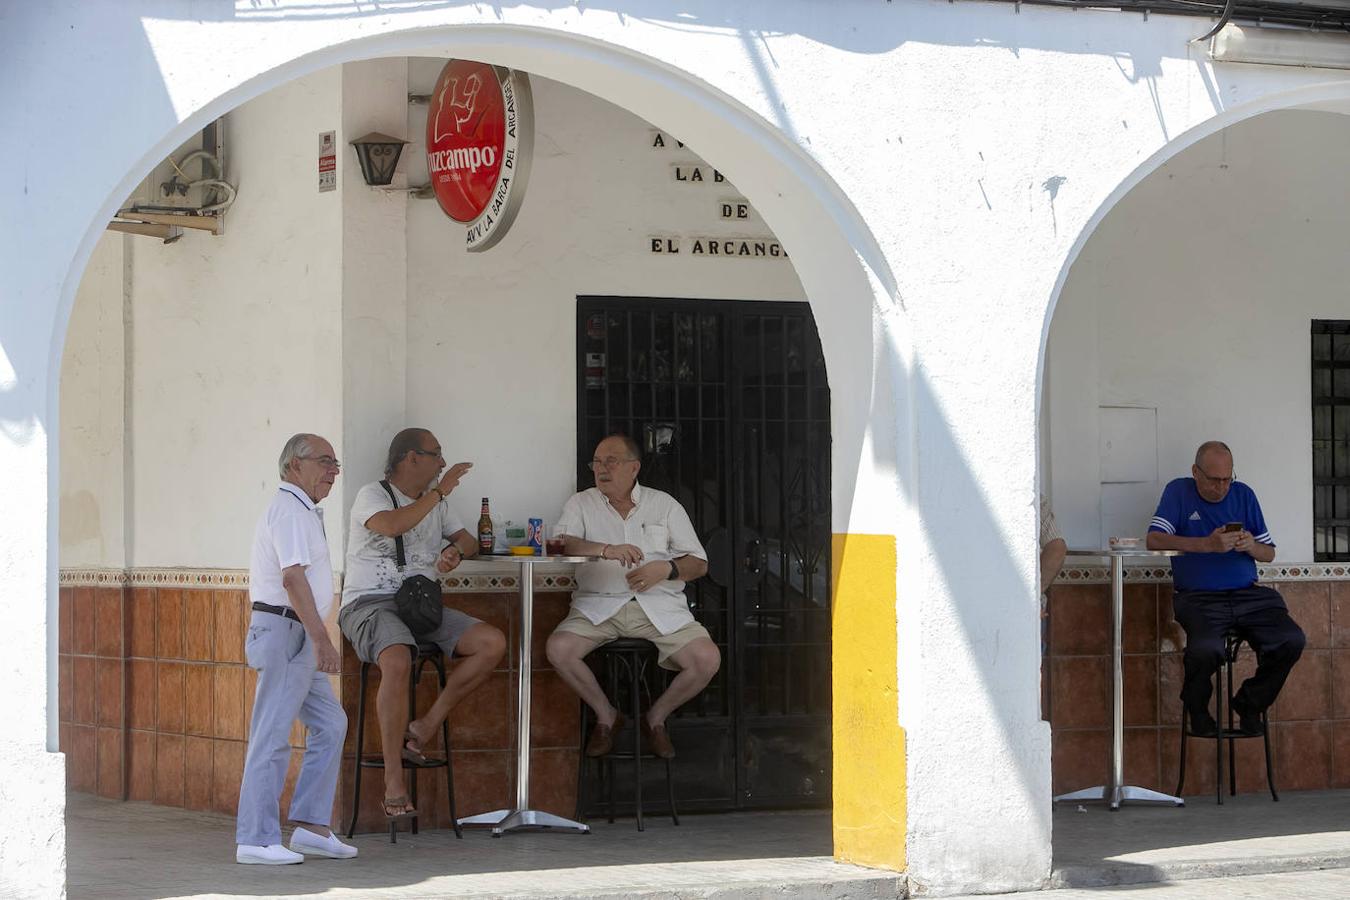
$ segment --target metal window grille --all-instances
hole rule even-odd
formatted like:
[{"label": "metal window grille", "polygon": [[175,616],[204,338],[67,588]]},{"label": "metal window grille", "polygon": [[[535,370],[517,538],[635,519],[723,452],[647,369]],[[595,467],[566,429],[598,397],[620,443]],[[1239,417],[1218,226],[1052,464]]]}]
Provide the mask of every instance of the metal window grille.
[{"label": "metal window grille", "polygon": [[1350,320],[1313,320],[1311,328],[1311,381],[1314,556],[1316,561],[1350,561]]}]

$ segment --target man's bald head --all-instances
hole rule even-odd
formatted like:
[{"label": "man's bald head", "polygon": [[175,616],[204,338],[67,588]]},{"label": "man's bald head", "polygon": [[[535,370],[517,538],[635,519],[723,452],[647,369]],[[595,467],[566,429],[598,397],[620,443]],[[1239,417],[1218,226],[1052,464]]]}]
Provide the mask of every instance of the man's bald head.
[{"label": "man's bald head", "polygon": [[1195,455],[1194,464],[1203,467],[1209,456],[1216,454],[1222,459],[1232,462],[1232,453],[1229,447],[1222,441],[1213,440],[1202,443],[1198,448]]}]

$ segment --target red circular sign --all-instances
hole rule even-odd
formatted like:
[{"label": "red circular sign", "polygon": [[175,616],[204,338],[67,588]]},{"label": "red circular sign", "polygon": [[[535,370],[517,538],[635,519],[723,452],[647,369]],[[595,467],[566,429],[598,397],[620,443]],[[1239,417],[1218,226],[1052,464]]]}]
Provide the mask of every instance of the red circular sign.
[{"label": "red circular sign", "polygon": [[501,82],[494,67],[488,64],[464,60],[450,60],[441,72],[431,99],[426,132],[427,160],[432,187],[441,208],[450,218],[462,223],[472,223],[488,208],[497,186],[506,149],[506,109]]}]

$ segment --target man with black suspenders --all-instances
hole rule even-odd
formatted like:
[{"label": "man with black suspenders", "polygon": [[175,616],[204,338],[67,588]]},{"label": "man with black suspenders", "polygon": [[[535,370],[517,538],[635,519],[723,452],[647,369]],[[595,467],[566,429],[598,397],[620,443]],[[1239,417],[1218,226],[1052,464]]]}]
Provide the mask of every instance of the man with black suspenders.
[{"label": "man with black suspenders", "polygon": [[[253,609],[245,649],[248,664],[259,672],[240,793],[236,832],[238,864],[282,865],[301,863],[306,855],[334,858],[355,858],[357,849],[340,841],[329,827],[348,721],[327,677],[339,671],[340,655],[327,634],[325,622],[333,607],[334,595],[331,564],[319,501],[327,496],[341,467],[330,443],[317,435],[301,433],[289,438],[278,461],[282,484],[257,524],[250,562],[250,597]],[[307,727],[305,755],[288,812],[295,826],[289,849],[281,843],[279,801],[290,759],[289,734],[296,717]]]}]

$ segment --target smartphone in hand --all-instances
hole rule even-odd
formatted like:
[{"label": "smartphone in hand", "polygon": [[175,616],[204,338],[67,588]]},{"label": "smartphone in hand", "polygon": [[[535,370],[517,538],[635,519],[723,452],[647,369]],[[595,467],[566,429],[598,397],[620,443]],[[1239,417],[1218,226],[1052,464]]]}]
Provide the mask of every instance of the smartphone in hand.
[{"label": "smartphone in hand", "polygon": [[1226,533],[1238,532],[1243,530],[1243,522],[1227,522],[1222,526],[1222,530]]}]

